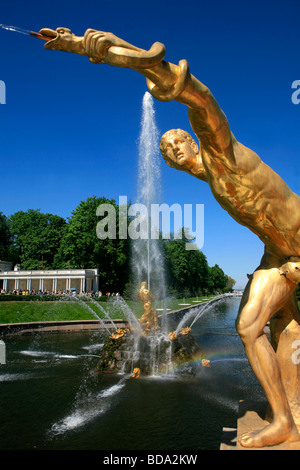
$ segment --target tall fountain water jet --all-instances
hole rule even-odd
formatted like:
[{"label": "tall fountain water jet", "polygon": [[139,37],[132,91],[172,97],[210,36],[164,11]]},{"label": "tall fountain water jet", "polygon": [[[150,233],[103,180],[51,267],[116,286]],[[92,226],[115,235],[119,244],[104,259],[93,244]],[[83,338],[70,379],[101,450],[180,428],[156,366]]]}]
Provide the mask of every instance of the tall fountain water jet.
[{"label": "tall fountain water jet", "polygon": [[139,140],[138,184],[136,204],[140,207],[140,213],[139,217],[141,229],[140,238],[133,240],[132,249],[132,266],[138,287],[143,281],[147,281],[148,289],[155,287],[156,296],[165,298],[164,265],[158,239],[159,227],[154,227],[154,222],[151,218],[151,208],[153,204],[159,204],[161,193],[160,168],[159,143],[159,135],[155,120],[155,114],[153,100],[151,94],[147,92],[143,96],[141,130]]}]

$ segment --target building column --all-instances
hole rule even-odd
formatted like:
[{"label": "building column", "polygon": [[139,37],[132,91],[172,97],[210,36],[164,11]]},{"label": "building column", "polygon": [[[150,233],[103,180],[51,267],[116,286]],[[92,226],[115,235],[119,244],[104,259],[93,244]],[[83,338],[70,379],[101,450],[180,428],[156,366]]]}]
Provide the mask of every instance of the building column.
[{"label": "building column", "polygon": [[31,279],[27,279],[27,289],[30,293],[31,289]]},{"label": "building column", "polygon": [[57,293],[57,278],[54,278],[53,280],[53,284],[52,291],[53,293]]},{"label": "building column", "polygon": [[99,291],[99,277],[97,273],[95,275],[95,291]]},{"label": "building column", "polygon": [[7,292],[7,279],[4,279],[3,282],[3,290]]}]

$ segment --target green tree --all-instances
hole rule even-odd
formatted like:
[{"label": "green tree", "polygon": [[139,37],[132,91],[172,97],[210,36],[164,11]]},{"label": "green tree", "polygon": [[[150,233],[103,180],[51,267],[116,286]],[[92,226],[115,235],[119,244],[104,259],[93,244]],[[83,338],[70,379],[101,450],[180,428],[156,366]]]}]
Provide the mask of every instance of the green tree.
[{"label": "green tree", "polygon": [[[66,229],[59,249],[55,259],[55,266],[62,269],[71,268],[71,269],[86,268],[84,269],[98,268],[99,272],[99,286],[101,290],[120,291],[121,293],[128,280],[128,243],[127,239],[119,239],[118,235],[119,219],[119,208],[115,200],[111,200],[101,197],[92,196],[83,201],[76,207],[68,221]],[[114,208],[116,216],[112,223],[115,221],[115,237],[111,239],[110,233],[104,240],[97,237],[97,226],[101,219],[97,214],[97,208],[103,204],[107,204]]]},{"label": "green tree", "polygon": [[40,210],[29,209],[27,212],[20,211],[12,215],[9,219],[9,225],[13,239],[13,249],[19,253],[19,259],[22,269],[42,269],[41,268],[49,269],[53,268],[55,254],[57,253],[66,225],[65,219],[57,215],[40,213]]},{"label": "green tree", "polygon": [[300,283],[298,283],[296,290],[296,296],[299,303],[300,301]]},{"label": "green tree", "polygon": [[209,275],[210,287],[213,291],[214,292],[223,292],[226,290],[227,282],[227,277],[222,269],[216,264],[214,266],[209,268]]},{"label": "green tree", "polygon": [[9,226],[7,218],[1,211],[0,214],[0,260],[9,260],[9,253],[11,245],[11,235]]},{"label": "green tree", "polygon": [[233,288],[236,283],[236,281],[231,277],[227,275],[226,277],[227,279],[226,288],[226,292],[232,292],[233,290]]},{"label": "green tree", "polygon": [[166,262],[167,282],[170,290],[179,294],[187,296],[192,295],[200,295],[208,290],[209,286],[209,268],[206,257],[200,250],[187,250],[186,247],[188,240],[184,238],[180,239],[173,239],[166,241]]}]

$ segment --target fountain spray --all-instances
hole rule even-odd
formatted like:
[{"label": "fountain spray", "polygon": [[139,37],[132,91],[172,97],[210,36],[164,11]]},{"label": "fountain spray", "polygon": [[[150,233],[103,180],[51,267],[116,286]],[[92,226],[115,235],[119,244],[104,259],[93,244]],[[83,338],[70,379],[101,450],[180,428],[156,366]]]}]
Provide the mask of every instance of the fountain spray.
[{"label": "fountain spray", "polygon": [[48,37],[43,35],[43,34],[28,30],[18,27],[8,25],[0,24],[0,27],[3,29],[15,32],[17,32],[24,35],[30,36],[46,41],[53,39],[53,38]]},{"label": "fountain spray", "polygon": [[[153,288],[153,281],[155,277],[160,289],[164,291],[164,276],[163,257],[160,248],[158,238],[152,236],[152,222],[150,217],[152,204],[158,204],[161,194],[160,160],[158,151],[159,147],[159,138],[155,120],[155,115],[153,99],[150,93],[146,92],[143,98],[143,110],[141,124],[141,130],[139,140],[138,183],[138,192],[136,202],[146,208],[146,212],[139,217],[141,221],[143,216],[144,227],[147,226],[147,232],[139,239],[133,241],[133,253],[132,257],[134,266],[134,270],[138,275],[138,282],[147,281],[147,285],[148,289]],[[156,294],[158,290],[158,286],[155,286]],[[158,283],[157,279],[161,280]]]}]

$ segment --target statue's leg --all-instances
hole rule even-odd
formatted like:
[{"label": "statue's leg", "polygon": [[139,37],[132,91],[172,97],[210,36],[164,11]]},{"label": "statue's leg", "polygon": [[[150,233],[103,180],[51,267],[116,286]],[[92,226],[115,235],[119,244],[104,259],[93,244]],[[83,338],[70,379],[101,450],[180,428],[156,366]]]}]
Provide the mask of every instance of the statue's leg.
[{"label": "statue's leg", "polygon": [[248,283],[243,296],[236,324],[237,330],[242,340],[250,364],[265,393],[273,412],[273,422],[262,430],[252,432],[241,437],[241,444],[246,447],[259,447],[275,445],[285,441],[294,441],[300,438],[292,416],[281,377],[279,365],[275,352],[264,332],[264,328],[271,317],[283,307],[295,290],[295,284],[288,282],[285,276],[281,275],[277,267],[269,267],[265,265],[256,270]]},{"label": "statue's leg", "polygon": [[271,343],[275,351],[278,349],[278,346],[282,332],[294,321],[300,325],[300,313],[296,296],[296,292],[293,292],[291,296],[289,296],[286,302],[280,310],[275,314],[271,320],[270,324],[271,330]]},{"label": "statue's leg", "polygon": [[299,353],[300,327],[300,314],[295,292],[288,300],[284,306],[272,318],[270,322],[271,339],[271,343],[276,353],[280,368],[282,381],[285,389],[293,417],[299,431],[300,429],[300,397],[299,393],[300,387],[300,357]]}]

